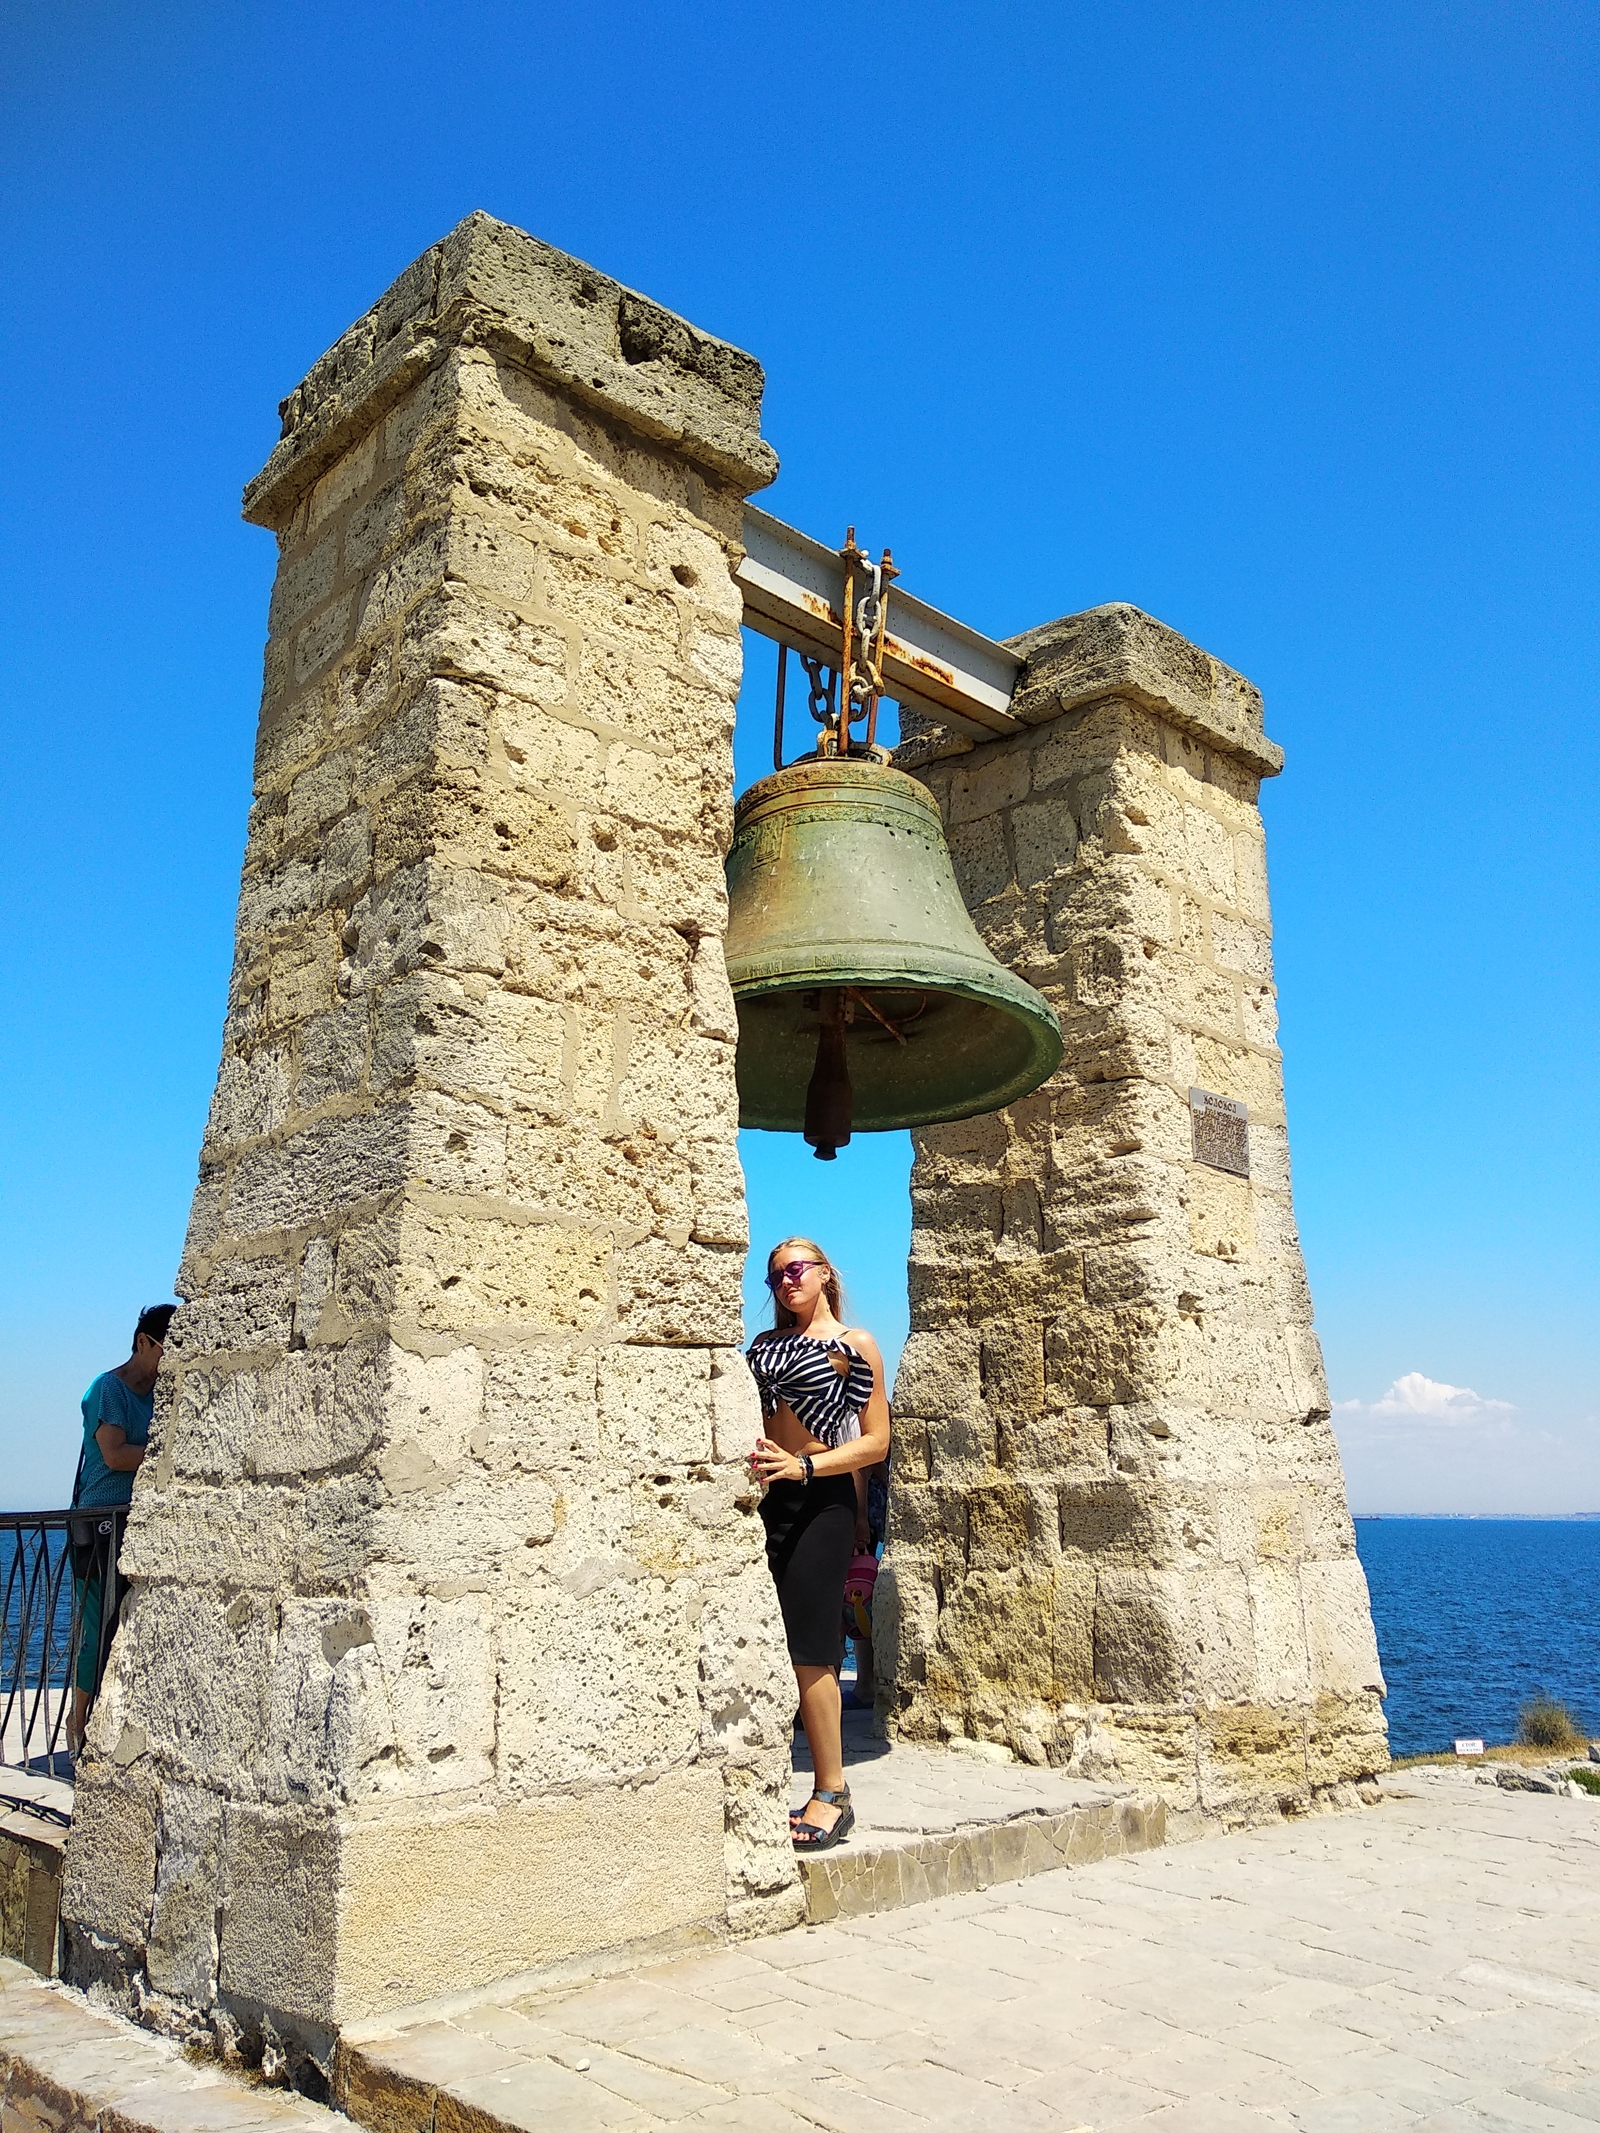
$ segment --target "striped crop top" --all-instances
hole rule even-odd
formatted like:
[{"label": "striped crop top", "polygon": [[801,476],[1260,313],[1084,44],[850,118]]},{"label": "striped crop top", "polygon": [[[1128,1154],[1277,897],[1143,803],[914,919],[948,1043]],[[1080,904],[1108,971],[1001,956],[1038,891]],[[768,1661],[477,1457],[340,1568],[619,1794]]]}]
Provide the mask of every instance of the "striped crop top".
[{"label": "striped crop top", "polygon": [[[747,1350],[747,1360],[760,1392],[763,1417],[770,1420],[785,1402],[812,1437],[831,1449],[861,1437],[860,1415],[873,1391],[873,1366],[844,1340],[819,1340],[800,1333],[785,1333],[758,1340]],[[849,1358],[849,1368],[842,1373],[831,1359],[836,1354]]]}]

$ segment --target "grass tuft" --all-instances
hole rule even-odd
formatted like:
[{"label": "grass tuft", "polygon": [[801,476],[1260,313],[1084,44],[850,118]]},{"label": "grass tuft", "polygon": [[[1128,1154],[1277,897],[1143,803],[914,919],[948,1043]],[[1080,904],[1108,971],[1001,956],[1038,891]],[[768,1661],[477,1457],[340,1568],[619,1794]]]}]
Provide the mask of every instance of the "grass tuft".
[{"label": "grass tuft", "polygon": [[1581,1732],[1568,1707],[1541,1693],[1525,1703],[1519,1711],[1518,1741],[1526,1746],[1569,1753],[1586,1747],[1586,1736]]}]

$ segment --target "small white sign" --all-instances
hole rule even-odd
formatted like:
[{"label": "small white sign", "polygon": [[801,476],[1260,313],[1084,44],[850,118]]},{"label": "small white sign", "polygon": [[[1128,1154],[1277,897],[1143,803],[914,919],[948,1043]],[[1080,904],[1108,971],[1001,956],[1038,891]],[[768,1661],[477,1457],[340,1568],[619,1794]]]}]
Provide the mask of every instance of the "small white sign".
[{"label": "small white sign", "polygon": [[1484,1741],[1480,1738],[1459,1738],[1454,1741],[1454,1752],[1459,1757],[1470,1757],[1483,1755],[1485,1751]]}]

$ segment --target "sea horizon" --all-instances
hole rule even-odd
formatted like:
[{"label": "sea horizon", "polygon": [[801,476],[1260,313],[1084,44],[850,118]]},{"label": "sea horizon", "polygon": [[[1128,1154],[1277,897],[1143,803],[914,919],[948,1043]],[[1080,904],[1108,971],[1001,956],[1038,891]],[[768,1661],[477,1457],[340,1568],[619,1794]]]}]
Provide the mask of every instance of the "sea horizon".
[{"label": "sea horizon", "polygon": [[1402,1520],[1471,1520],[1497,1522],[1579,1522],[1600,1520],[1600,1510],[1559,1513],[1523,1513],[1504,1511],[1462,1512],[1374,1511],[1351,1511],[1354,1522],[1377,1520],[1397,1521]]}]

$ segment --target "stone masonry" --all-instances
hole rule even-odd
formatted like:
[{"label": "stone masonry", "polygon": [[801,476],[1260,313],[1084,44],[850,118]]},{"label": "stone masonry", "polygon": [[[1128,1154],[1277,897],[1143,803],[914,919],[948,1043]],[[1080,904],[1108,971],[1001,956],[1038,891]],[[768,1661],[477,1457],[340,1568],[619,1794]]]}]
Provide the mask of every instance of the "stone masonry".
[{"label": "stone masonry", "polygon": [[757,362],[517,230],[475,214],[415,263],[283,404],[283,437],[245,505],[281,542],[227,1022],[149,1460],[140,1474],[123,1562],[133,1588],[81,1771],[64,1900],[70,1973],[163,2027],[326,2063],[341,2023],[603,1947],[674,1944],[789,1922],[803,1909],[784,1822],[792,1689],[745,1462],[760,1416],[739,1351],[746,1216],[736,1144],[735,1018],[721,953],[741,607],[728,567],[744,496],[776,471],[760,433]]},{"label": "stone masonry", "polygon": [[[1015,706],[1027,731],[975,747],[909,721],[900,757],[940,799],[963,892],[989,948],[1047,996],[1062,1016],[1067,1056],[1045,1088],[1003,1113],[916,1133],[910,1337],[897,1380],[893,1509],[878,1608],[883,1716],[903,1738],[975,1735],[1076,1773],[1155,1786],[1174,1824],[1249,1820],[1336,1797],[1387,1763],[1380,1670],[1344,1489],[1291,1201],[1258,782],[1282,767],[1252,685],[1137,609],[1114,605],[1043,627],[1016,641],[1028,662]],[[1248,1177],[1195,1160],[1189,1094],[1197,1088],[1248,1107]]]}]

